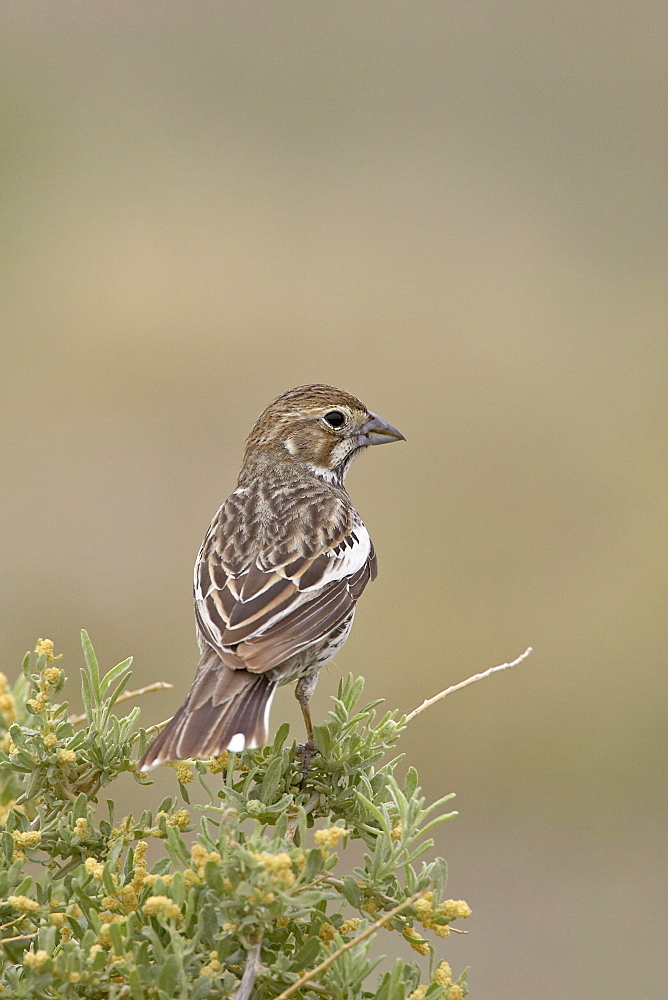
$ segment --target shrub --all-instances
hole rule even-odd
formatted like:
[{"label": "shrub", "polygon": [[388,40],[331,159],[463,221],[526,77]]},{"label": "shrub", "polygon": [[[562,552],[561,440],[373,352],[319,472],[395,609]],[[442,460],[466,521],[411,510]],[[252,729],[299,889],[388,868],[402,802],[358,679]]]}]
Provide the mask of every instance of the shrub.
[{"label": "shrub", "polygon": [[[102,676],[89,637],[83,632],[82,692],[86,715],[73,717],[60,695],[66,680],[49,640],[40,640],[11,689],[0,674],[0,800],[1,996],[14,998],[199,1000],[206,997],[264,1000],[353,1000],[374,997],[378,1000],[457,1000],[466,995],[465,972],[457,980],[437,954],[453,923],[471,913],[465,902],[445,899],[446,869],[444,859],[422,860],[434,845],[429,832],[456,813],[442,811],[451,794],[427,806],[411,766],[401,783],[396,776],[400,756],[390,757],[406,725],[406,718],[373,702],[359,707],[364,680],[342,680],[327,720],[314,731],[318,751],[305,774],[298,748],[288,744],[289,726],[281,725],[270,747],[176,766],[178,793],[138,816],[116,817],[113,797],[101,804],[102,793],[125,771],[144,783],[133,762],[150,738],[138,725],[139,708],[119,718],[117,704],[126,698],[131,659],[125,660]],[[401,955],[389,972],[380,972],[369,948],[376,933],[385,933],[382,950]],[[363,862],[346,872],[345,848],[356,840],[364,845]],[[205,803],[191,807],[188,786],[195,780],[204,789]],[[160,855],[148,870],[147,843]],[[408,961],[412,950],[421,961]]]}]

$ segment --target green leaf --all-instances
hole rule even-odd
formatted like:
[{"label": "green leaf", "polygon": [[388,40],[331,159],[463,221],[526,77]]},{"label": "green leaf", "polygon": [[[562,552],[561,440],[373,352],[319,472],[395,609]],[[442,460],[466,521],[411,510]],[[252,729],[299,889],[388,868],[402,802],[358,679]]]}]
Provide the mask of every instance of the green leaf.
[{"label": "green leaf", "polygon": [[333,746],[333,738],[329,728],[326,724],[314,727],[314,741],[319,752],[326,759],[330,757]]},{"label": "green leaf", "polygon": [[138,969],[131,969],[129,975],[129,983],[131,991],[132,1000],[145,1000],[146,996],[144,988],[143,981]]},{"label": "green leaf", "polygon": [[274,801],[283,773],[283,763],[281,758],[276,758],[269,766],[266,772],[260,787],[259,798],[266,804],[271,805]]},{"label": "green leaf", "polygon": [[28,744],[22,727],[15,723],[9,727],[10,736],[16,746],[24,749],[28,749]]},{"label": "green leaf", "polygon": [[88,803],[88,798],[85,793],[81,792],[77,797],[73,809],[72,813],[74,820],[86,818]]},{"label": "green leaf", "polygon": [[403,791],[404,796],[409,800],[412,799],[418,786],[418,775],[416,769],[412,766],[408,768],[404,782]]},{"label": "green leaf", "polygon": [[33,881],[31,876],[26,876],[16,887],[13,894],[17,896],[25,895],[29,889]]},{"label": "green leaf", "polygon": [[308,851],[306,855],[306,864],[303,872],[301,876],[301,880],[303,884],[307,884],[313,880],[320,872],[323,866],[323,857],[322,852],[319,848],[315,848]]},{"label": "green leaf", "polygon": [[101,700],[100,681],[100,672],[98,662],[90,639],[86,630],[82,628],[81,633],[81,638],[84,655],[89,672],[92,692],[96,705],[99,705]]},{"label": "green leaf", "polygon": [[198,927],[202,940],[206,947],[212,948],[218,932],[218,918],[213,905],[207,903],[201,909],[198,916]]},{"label": "green leaf", "polygon": [[364,904],[364,894],[361,888],[351,876],[345,876],[343,880],[342,890],[345,897],[351,905],[358,909]]},{"label": "green leaf", "polygon": [[191,860],[182,838],[178,830],[172,826],[166,826],[168,842],[174,856],[183,862],[184,864],[189,865]]},{"label": "green leaf", "polygon": [[[27,651],[23,659],[21,667],[22,673],[25,679],[29,679],[29,673],[31,657],[31,652]],[[17,691],[15,686],[14,693],[16,696]]]},{"label": "green leaf", "polygon": [[89,725],[93,723],[94,719],[92,695],[90,680],[87,672],[82,668],[80,668],[82,683],[82,698],[84,703],[84,707]]},{"label": "green leaf", "polygon": [[132,674],[132,670],[127,670],[121,677],[108,700],[107,713],[114,705],[126,686],[128,681]]},{"label": "green leaf", "polygon": [[202,976],[200,975],[189,989],[188,994],[188,1000],[203,1000],[211,994],[212,982],[208,976]]},{"label": "green leaf", "polygon": [[289,723],[283,723],[276,732],[272,746],[272,752],[276,754],[281,750],[289,735],[290,729]]},{"label": "green leaf", "polygon": [[224,885],[222,876],[219,868],[215,861],[209,860],[205,864],[204,874],[207,885],[221,896],[224,892]]},{"label": "green leaf", "polygon": [[113,922],[109,924],[109,934],[113,944],[115,953],[119,955],[123,955],[125,948],[125,941],[121,926],[118,922]]},{"label": "green leaf", "polygon": [[112,873],[109,869],[109,865],[108,863],[104,865],[102,872],[102,878],[105,889],[109,895],[114,895],[116,891],[116,887],[112,877]]},{"label": "green leaf", "polygon": [[123,850],[123,840],[120,838],[114,842],[114,843],[109,851],[107,858],[107,865],[110,869],[115,868],[116,864],[120,857]]},{"label": "green leaf", "polygon": [[179,980],[179,963],[176,955],[172,954],[168,954],[163,963],[158,979],[158,984],[159,988],[165,991],[167,996],[171,998],[175,996]]},{"label": "green leaf", "polygon": [[354,791],[357,797],[367,810],[380,824],[387,837],[391,838],[391,828],[387,818],[379,808],[369,799],[356,790]]},{"label": "green leaf", "polygon": [[186,893],[184,880],[182,873],[178,871],[174,873],[170,889],[171,899],[183,910],[186,898]]},{"label": "green leaf", "polygon": [[459,811],[453,811],[451,812],[437,817],[424,826],[420,831],[420,835],[423,835],[442,823],[447,821],[457,816]]},{"label": "green leaf", "polygon": [[103,696],[108,691],[111,685],[133,662],[133,657],[130,656],[114,667],[103,677],[100,683],[100,689]]},{"label": "green leaf", "polygon": [[311,935],[306,941],[300,950],[291,958],[291,968],[297,971],[301,971],[313,964],[320,953],[322,948],[322,941],[318,935]]}]

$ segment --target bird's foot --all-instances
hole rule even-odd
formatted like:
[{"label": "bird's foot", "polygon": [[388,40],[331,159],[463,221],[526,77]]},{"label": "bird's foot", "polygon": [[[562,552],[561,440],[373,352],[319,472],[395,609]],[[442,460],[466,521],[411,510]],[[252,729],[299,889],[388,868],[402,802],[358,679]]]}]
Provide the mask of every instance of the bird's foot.
[{"label": "bird's foot", "polygon": [[318,752],[315,742],[311,739],[308,739],[305,744],[296,746],[296,758],[301,761],[301,770],[302,780],[307,780],[309,773],[311,760]]}]

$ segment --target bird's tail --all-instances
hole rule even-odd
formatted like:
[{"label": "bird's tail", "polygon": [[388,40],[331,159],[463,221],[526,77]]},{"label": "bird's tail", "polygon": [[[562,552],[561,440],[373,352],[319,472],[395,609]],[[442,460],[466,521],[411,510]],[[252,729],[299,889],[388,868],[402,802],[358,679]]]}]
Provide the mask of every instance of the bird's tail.
[{"label": "bird's tail", "polygon": [[186,701],[138,762],[138,770],[146,771],[165,762],[190,758],[206,759],[228,750],[239,752],[246,749],[259,747],[267,743],[270,705],[277,685],[264,674],[253,674],[244,669],[232,670],[225,665],[213,650],[207,649],[202,655],[194,683]]}]

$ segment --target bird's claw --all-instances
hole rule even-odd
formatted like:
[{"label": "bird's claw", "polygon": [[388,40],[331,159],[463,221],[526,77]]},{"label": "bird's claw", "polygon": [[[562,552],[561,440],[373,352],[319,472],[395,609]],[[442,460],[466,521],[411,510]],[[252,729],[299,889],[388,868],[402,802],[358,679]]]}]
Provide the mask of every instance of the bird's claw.
[{"label": "bird's claw", "polygon": [[312,739],[308,739],[305,744],[297,746],[295,754],[297,759],[301,760],[301,770],[302,780],[306,780],[309,774],[311,758],[318,753],[315,743]]}]

